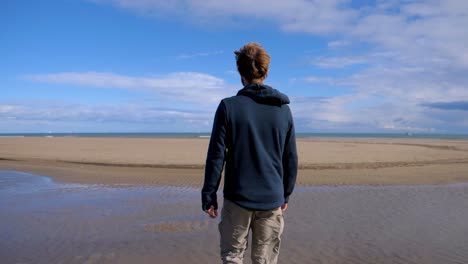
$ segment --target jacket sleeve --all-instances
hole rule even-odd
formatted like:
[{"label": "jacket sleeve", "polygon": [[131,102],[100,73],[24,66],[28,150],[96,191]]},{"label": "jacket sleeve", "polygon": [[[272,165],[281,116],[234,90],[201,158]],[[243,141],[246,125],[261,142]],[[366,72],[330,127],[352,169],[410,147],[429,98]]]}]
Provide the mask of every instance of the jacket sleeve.
[{"label": "jacket sleeve", "polygon": [[217,197],[216,193],[219,187],[223,168],[225,160],[226,148],[227,113],[225,103],[221,101],[218,107],[214,118],[213,127],[210,139],[206,161],[204,183],[202,190],[202,211],[208,210],[212,206],[217,209],[218,208]]},{"label": "jacket sleeve", "polygon": [[294,123],[291,114],[290,117],[290,127],[286,137],[285,148],[283,154],[282,160],[283,168],[283,179],[284,195],[285,203],[288,203],[289,197],[292,193],[294,188],[297,176],[298,164],[298,159],[297,154],[295,132]]}]

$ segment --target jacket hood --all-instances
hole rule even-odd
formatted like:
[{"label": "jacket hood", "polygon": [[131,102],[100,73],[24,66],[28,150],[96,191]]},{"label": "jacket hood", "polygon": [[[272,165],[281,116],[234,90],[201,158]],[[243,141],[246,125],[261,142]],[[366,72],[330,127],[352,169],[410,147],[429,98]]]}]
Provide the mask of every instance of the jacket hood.
[{"label": "jacket hood", "polygon": [[242,89],[238,91],[237,95],[247,96],[251,98],[258,103],[263,104],[280,106],[285,104],[289,104],[290,102],[289,98],[286,95],[271,87],[266,85],[257,83],[253,83],[246,86]]}]

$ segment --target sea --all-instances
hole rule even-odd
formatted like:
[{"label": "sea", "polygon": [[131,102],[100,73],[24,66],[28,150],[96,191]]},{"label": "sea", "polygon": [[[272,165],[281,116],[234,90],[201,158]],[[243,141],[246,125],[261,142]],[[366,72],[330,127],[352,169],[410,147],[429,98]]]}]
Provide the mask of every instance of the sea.
[{"label": "sea", "polygon": [[[0,137],[114,137],[137,138],[210,138],[210,132],[188,133],[162,133],[158,132],[154,133],[140,132],[127,132],[123,133],[113,132],[111,133],[0,133]],[[468,134],[442,134],[430,133],[424,134],[414,133],[303,133],[299,132],[295,134],[297,138],[313,138],[317,139],[324,138],[347,138],[351,139],[368,138],[380,138],[403,139],[438,139],[461,140],[468,140]]]}]

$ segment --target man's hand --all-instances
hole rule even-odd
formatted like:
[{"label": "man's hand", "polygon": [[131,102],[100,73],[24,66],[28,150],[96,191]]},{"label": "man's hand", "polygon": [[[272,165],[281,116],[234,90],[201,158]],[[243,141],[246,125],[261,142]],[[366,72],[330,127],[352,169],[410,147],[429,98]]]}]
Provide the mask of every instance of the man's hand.
[{"label": "man's hand", "polygon": [[218,215],[218,213],[217,209],[214,208],[214,206],[211,206],[208,210],[204,211],[211,217],[209,218],[213,218],[213,219],[217,217]]},{"label": "man's hand", "polygon": [[281,206],[281,209],[283,212],[286,211],[288,205],[289,204],[285,203]]}]

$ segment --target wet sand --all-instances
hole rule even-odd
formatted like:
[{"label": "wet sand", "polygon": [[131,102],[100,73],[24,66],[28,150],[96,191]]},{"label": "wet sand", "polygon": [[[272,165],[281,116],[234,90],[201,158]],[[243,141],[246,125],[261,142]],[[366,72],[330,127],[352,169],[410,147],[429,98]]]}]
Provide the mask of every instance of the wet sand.
[{"label": "wet sand", "polygon": [[[217,224],[220,219],[212,220],[199,210],[199,190],[194,188],[147,185],[62,184],[53,182],[50,178],[10,171],[0,171],[0,258],[3,263],[206,263],[219,263]],[[378,186],[298,187],[285,214],[286,223],[279,263],[320,263],[375,264],[398,263],[445,264],[466,263],[468,256],[468,183],[409,186]]]},{"label": "wet sand", "polygon": [[[211,220],[201,211],[199,192],[203,179],[203,168],[208,139],[110,138],[38,138],[0,138],[0,259],[2,263],[218,263],[218,245],[217,220]],[[465,263],[468,258],[468,161],[468,141],[455,140],[351,139],[299,139],[298,144],[300,167],[297,189],[293,195],[286,216],[286,226],[279,263],[448,263]]]},{"label": "wet sand", "polygon": [[[51,176],[58,182],[118,184],[156,184],[199,187],[203,180],[203,170],[208,142],[207,138],[90,138],[68,137],[47,138],[43,137],[26,137],[24,138],[0,138],[0,169],[23,171]],[[298,147],[300,168],[298,183],[305,186],[328,185],[363,185],[414,184],[436,184],[468,181],[468,141],[460,140],[395,139],[298,139]]]}]

